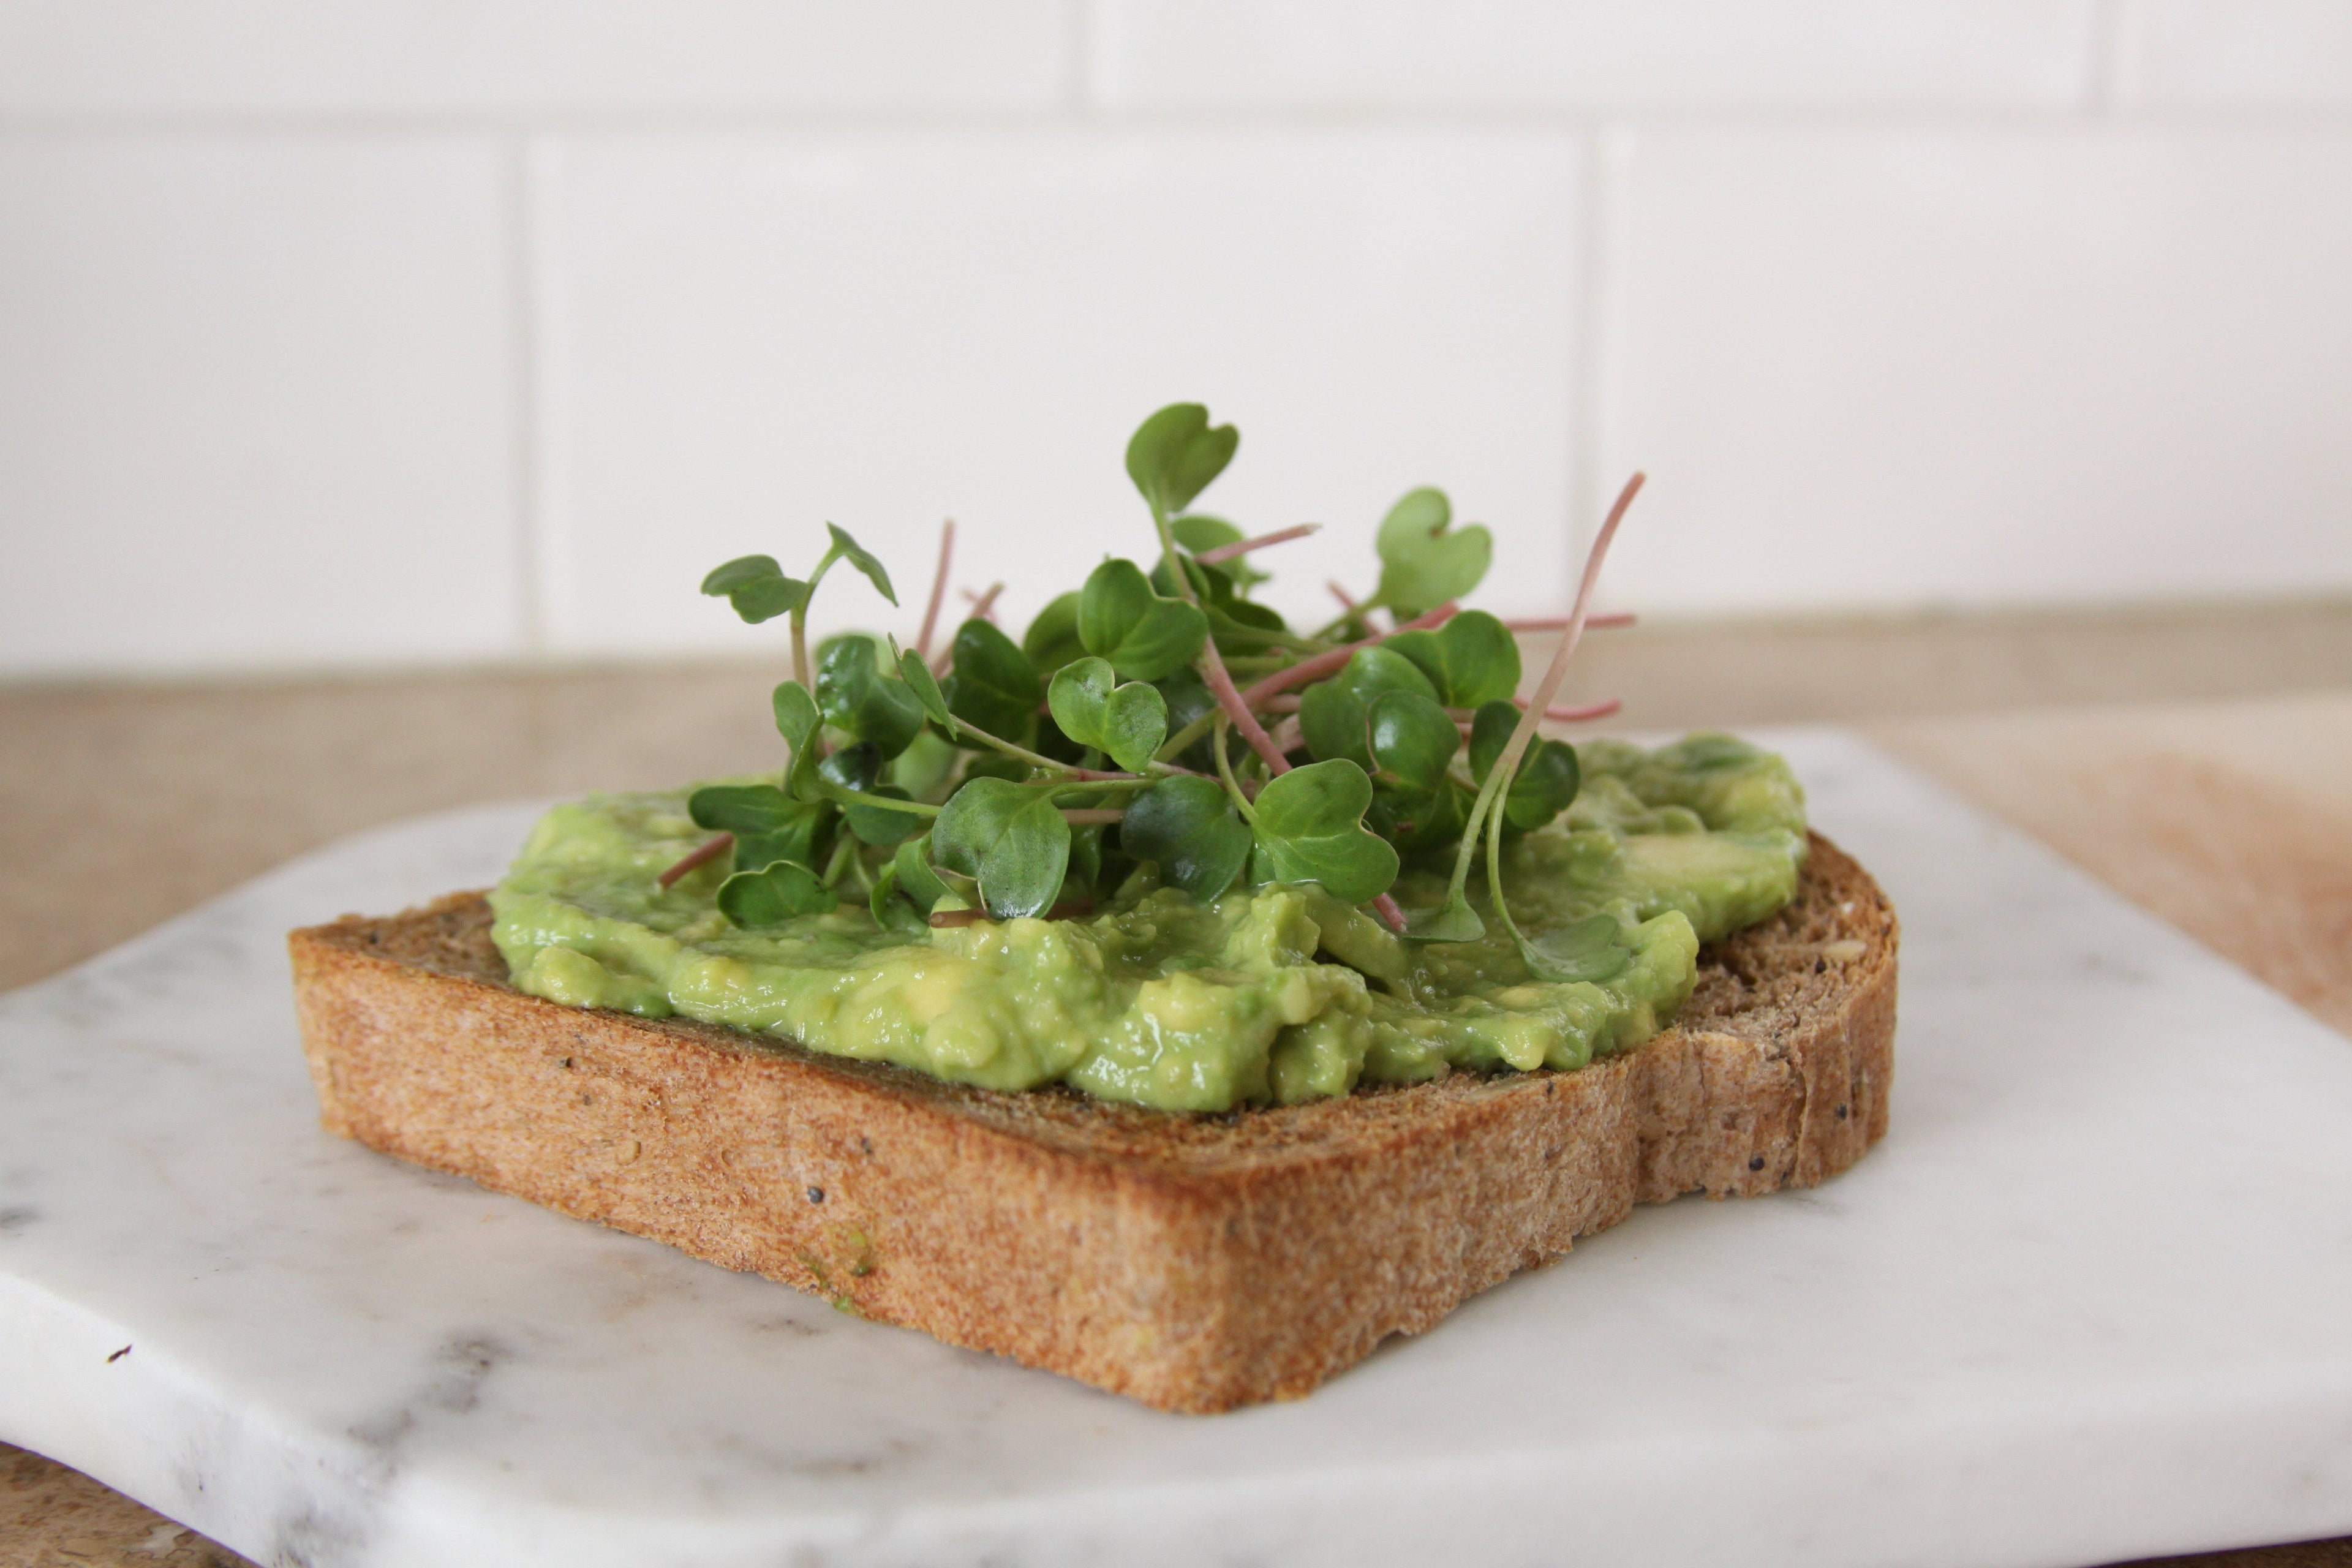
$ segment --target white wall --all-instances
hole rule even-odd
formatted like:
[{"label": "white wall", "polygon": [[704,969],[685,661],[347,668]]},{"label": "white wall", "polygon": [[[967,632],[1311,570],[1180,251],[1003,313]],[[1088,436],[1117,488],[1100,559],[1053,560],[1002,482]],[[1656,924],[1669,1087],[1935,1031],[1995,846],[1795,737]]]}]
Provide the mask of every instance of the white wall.
[{"label": "white wall", "polygon": [[[311,668],[733,651],[766,646],[693,588],[707,566],[742,551],[813,557],[827,517],[856,531],[919,594],[942,514],[961,520],[970,584],[1003,576],[1016,620],[1103,552],[1149,548],[1118,458],[1126,430],[1160,401],[1199,397],[1245,432],[1237,466],[1204,500],[1255,530],[1314,518],[1332,527],[1278,557],[1296,605],[1318,613],[1325,577],[1368,583],[1368,529],[1398,491],[1437,481],[1504,543],[1485,603],[1528,613],[1559,605],[1597,509],[1632,467],[1653,474],[1612,582],[1616,602],[1666,614],[2063,603],[2352,592],[2352,4],[2343,0],[0,0],[0,674]],[[848,582],[833,616],[906,626]]]}]

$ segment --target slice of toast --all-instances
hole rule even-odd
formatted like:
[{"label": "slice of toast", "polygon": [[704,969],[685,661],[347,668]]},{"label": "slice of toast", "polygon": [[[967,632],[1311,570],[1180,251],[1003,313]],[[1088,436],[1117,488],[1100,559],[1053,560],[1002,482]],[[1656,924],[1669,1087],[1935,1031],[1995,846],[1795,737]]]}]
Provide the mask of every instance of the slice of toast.
[{"label": "slice of toast", "polygon": [[1815,1184],[1846,1168],[1885,1131],[1895,1005],[1897,920],[1860,866],[1816,835],[1796,901],[1778,915],[1702,952],[1696,991],[1672,1030],[1580,1071],[1470,1075],[1288,1107],[1202,1116],[1108,1104],[1060,1089],[1011,1093],[961,1087],[898,1068],[827,1057],[728,1027],[564,1007],[510,989],[482,895],[461,893],[393,919],[350,918],[290,935],[299,1018],[326,1127],[383,1152],[831,1298],[836,1305],[1178,1411],[1204,1412],[1306,1394],[1393,1334],[1424,1331],[1465,1299],[1627,1216],[1634,1205],[1696,1192],[1717,1198]]}]

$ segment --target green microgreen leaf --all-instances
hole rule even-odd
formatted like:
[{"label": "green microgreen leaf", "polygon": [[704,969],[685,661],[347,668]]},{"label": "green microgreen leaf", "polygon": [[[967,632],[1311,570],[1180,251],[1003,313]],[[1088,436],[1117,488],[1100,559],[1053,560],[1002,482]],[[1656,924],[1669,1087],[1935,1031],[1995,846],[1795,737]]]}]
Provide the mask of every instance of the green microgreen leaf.
[{"label": "green microgreen leaf", "polygon": [[1301,732],[1312,755],[1324,761],[1343,758],[1367,769],[1372,764],[1368,748],[1368,708],[1380,696],[1393,691],[1411,693],[1434,703],[1437,692],[1426,676],[1411,661],[1380,645],[1357,649],[1340,671],[1331,679],[1307,687],[1302,695],[1299,715]]},{"label": "green microgreen leaf", "polygon": [[927,911],[919,910],[899,891],[899,867],[895,860],[885,864],[869,892],[868,909],[877,924],[885,930],[910,938],[928,931]]},{"label": "green microgreen leaf", "polygon": [[894,607],[898,602],[887,571],[877,558],[865,550],[845,531],[828,521],[826,526],[833,542],[827,559],[837,558],[845,560],[864,574]]},{"label": "green microgreen leaf", "polygon": [[862,742],[840,747],[818,763],[818,774],[824,782],[852,791],[864,792],[874,788],[880,776],[883,762],[879,749],[869,742]]},{"label": "green microgreen leaf", "polygon": [[[1217,710],[1217,699],[1198,674],[1189,668],[1179,670],[1151,683],[1166,700],[1170,733],[1173,735]],[[1205,734],[1175,756],[1160,759],[1202,770],[1211,765]]]},{"label": "green microgreen leaf", "polygon": [[952,647],[953,670],[942,688],[949,709],[956,719],[1015,744],[1025,744],[1034,735],[1038,710],[1044,700],[1044,688],[1027,657],[1003,632],[987,621],[976,617],[966,620],[959,629]]},{"label": "green microgreen leaf", "polygon": [[1070,849],[1060,899],[1090,898],[1100,875],[1104,860],[1103,843],[1105,825],[1072,826],[1070,832]]},{"label": "green microgreen leaf", "polygon": [[[1540,740],[1527,750],[1502,805],[1507,826],[1517,831],[1531,831],[1550,822],[1572,804],[1580,787],[1580,768],[1573,747],[1558,740]],[[1504,751],[1522,714],[1510,701],[1494,701],[1482,706],[1474,716],[1468,756],[1473,777],[1482,784]]]},{"label": "green microgreen leaf", "polygon": [[711,831],[731,833],[736,838],[732,861],[735,870],[758,870],[777,860],[814,861],[828,814],[825,806],[794,800],[772,785],[713,786],[697,790],[688,799],[688,814],[698,825]]},{"label": "green microgreen leaf", "polygon": [[759,871],[737,871],[723,881],[715,898],[719,909],[732,923],[748,930],[772,928],[801,915],[827,912],[837,906],[837,897],[809,867],[791,860],[776,860]]},{"label": "green microgreen leaf", "polygon": [[802,607],[806,603],[811,584],[784,575],[774,558],[761,554],[736,558],[711,571],[701,583],[702,594],[728,598],[740,619],[755,625]]},{"label": "green microgreen leaf", "polygon": [[1120,845],[1131,858],[1158,863],[1163,881],[1205,902],[1223,892],[1244,868],[1254,843],[1251,829],[1237,816],[1223,789],[1217,783],[1196,775],[1176,774],[1162,779],[1130,800],[1120,826]]},{"label": "green microgreen leaf", "polygon": [[1055,803],[1053,789],[982,777],[968,780],[950,800],[931,828],[933,853],[943,867],[975,879],[989,912],[997,919],[1040,915],[1049,910],[1061,892],[1070,852],[1070,828]]},{"label": "green microgreen leaf", "polygon": [[[898,785],[879,783],[884,759],[878,748],[869,742],[860,742],[839,749],[818,763],[819,778],[838,788],[863,795],[912,801],[912,795]],[[835,798],[847,826],[857,839],[870,845],[890,847],[922,833],[928,826],[929,812],[897,812],[870,801]]]},{"label": "green microgreen leaf", "polygon": [[1373,805],[1367,815],[1367,825],[1406,854],[1444,847],[1457,843],[1465,826],[1472,796],[1448,776],[1431,790],[1418,792],[1376,785]]},{"label": "green microgreen leaf", "polygon": [[1233,426],[1212,426],[1204,405],[1187,403],[1167,405],[1148,417],[1132,436],[1126,453],[1126,467],[1131,479],[1160,518],[1174,518],[1227,467],[1238,445],[1238,433]]},{"label": "green microgreen leaf", "polygon": [[[1247,656],[1296,643],[1279,612],[1242,596],[1233,574],[1237,563],[1208,565],[1186,558],[1182,565],[1206,618],[1208,628],[1223,654]],[[1149,580],[1154,591],[1165,595],[1176,595],[1176,579],[1166,558],[1154,566]]]},{"label": "green microgreen leaf", "polygon": [[[1241,542],[1245,536],[1241,529],[1225,519],[1200,513],[1191,513],[1171,519],[1171,531],[1177,542],[1194,554]],[[1251,556],[1246,554],[1221,563],[1219,569],[1227,574],[1236,590],[1244,593],[1257,583],[1269,580],[1270,574],[1255,568]]]},{"label": "green microgreen leaf", "polygon": [[1521,675],[1521,660],[1517,640],[1500,620],[1483,611],[1472,610],[1455,615],[1439,628],[1412,630],[1391,637],[1381,646],[1409,659],[1427,676],[1444,705],[1475,709],[1492,700],[1507,700],[1517,691]]},{"label": "green microgreen leaf", "polygon": [[1434,909],[1411,909],[1406,911],[1406,934],[1416,941],[1441,942],[1466,942],[1478,941],[1486,935],[1486,926],[1461,890],[1454,889],[1444,905]]},{"label": "green microgreen leaf", "polygon": [[816,765],[820,758],[816,739],[823,720],[815,700],[807,689],[795,681],[780,682],[772,694],[772,706],[777,728],[791,746],[791,762],[785,776],[785,790],[801,800],[813,801],[821,798],[816,790]]},{"label": "green microgreen leaf", "polygon": [[1413,691],[1390,690],[1379,694],[1366,710],[1368,742],[1374,781],[1414,795],[1432,795],[1446,782],[1447,768],[1463,743],[1459,728],[1443,706]]},{"label": "green microgreen leaf", "polygon": [[944,729],[952,731],[953,721],[947,698],[925,660],[913,649],[899,651],[898,658],[901,679],[913,693],[925,714]]},{"label": "green microgreen leaf", "polygon": [[1374,898],[1392,885],[1400,866],[1396,848],[1361,825],[1372,797],[1372,783],[1362,768],[1349,760],[1334,759],[1295,769],[1269,781],[1255,799],[1256,870],[1276,881],[1318,881],[1336,897],[1353,905]]},{"label": "green microgreen leaf", "polygon": [[1077,636],[1086,652],[1108,660],[1118,674],[1132,679],[1156,680],[1189,665],[1199,654],[1209,635],[1208,619],[1196,605],[1155,593],[1144,573],[1133,562],[1109,558],[1091,572],[1080,595],[1076,620]]},{"label": "green microgreen leaf", "polygon": [[898,891],[926,915],[940,899],[949,895],[950,889],[933,869],[930,854],[930,838],[926,836],[903,842],[897,848],[892,862]]},{"label": "green microgreen leaf", "polygon": [[1598,914],[1531,938],[1519,928],[1509,908],[1502,879],[1501,851],[1504,826],[1501,813],[1489,816],[1484,834],[1490,903],[1534,977],[1554,983],[1601,982],[1613,977],[1631,962],[1632,954],[1622,943],[1617,921],[1607,913]]},{"label": "green microgreen leaf", "polygon": [[[918,836],[929,826],[929,818],[923,814],[893,811],[867,801],[844,804],[843,817],[853,835],[863,843],[878,847],[891,847]],[[912,797],[903,787],[890,784],[877,784],[868,794],[912,801]]]},{"label": "green microgreen leaf", "polygon": [[828,723],[876,746],[885,758],[902,752],[920,730],[924,720],[924,706],[905,680],[885,674],[883,645],[866,634],[845,634],[827,639],[818,649],[815,693],[823,718]]},{"label": "green microgreen leaf", "polygon": [[1503,752],[1521,717],[1521,711],[1512,701],[1493,700],[1480,705],[1474,714],[1468,746],[1468,760],[1473,778],[1483,784],[1489,770]]},{"label": "green microgreen leaf", "polygon": [[1572,804],[1580,788],[1580,768],[1574,749],[1566,742],[1547,739],[1528,748],[1503,801],[1503,814],[1509,826],[1524,833],[1548,825]]},{"label": "green microgreen leaf", "polygon": [[1485,575],[1491,560],[1492,538],[1486,527],[1473,524],[1450,532],[1451,503],[1442,490],[1427,488],[1411,491],[1393,507],[1380,527],[1375,543],[1383,569],[1372,603],[1385,605],[1407,620],[1470,592]]},{"label": "green microgreen leaf", "polygon": [[1103,658],[1088,657],[1065,667],[1053,678],[1048,689],[1048,708],[1055,723],[1073,742],[1106,752],[1123,769],[1141,773],[1166,737],[1168,717],[1165,699],[1155,688],[1139,680],[1118,685],[1112,665]]},{"label": "green microgreen leaf", "polygon": [[1065,666],[1085,656],[1087,651],[1079,637],[1077,626],[1079,593],[1073,591],[1059,595],[1047,604],[1025,630],[1020,646],[1042,678],[1050,680],[1053,675]]}]

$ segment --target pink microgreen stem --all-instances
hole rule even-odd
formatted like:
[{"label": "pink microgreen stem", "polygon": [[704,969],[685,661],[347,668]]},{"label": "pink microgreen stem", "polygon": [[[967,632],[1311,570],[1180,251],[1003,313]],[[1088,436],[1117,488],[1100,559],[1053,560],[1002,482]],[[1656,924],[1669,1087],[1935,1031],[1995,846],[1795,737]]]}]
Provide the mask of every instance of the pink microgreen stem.
[{"label": "pink microgreen stem", "polygon": [[1385,924],[1400,935],[1407,930],[1405,917],[1402,908],[1390,893],[1383,892],[1371,900],[1372,906]]},{"label": "pink microgreen stem", "polygon": [[1551,660],[1500,755],[1494,762],[1468,816],[1449,896],[1460,896],[1480,830],[1488,811],[1502,809],[1496,798],[1500,787],[1517,777],[1517,769],[1563,679],[1580,637],[1606,553],[1629,506],[1646,479],[1639,470],[1632,476],[1612,506],[1590,551],[1568,623]]},{"label": "pink microgreen stem", "polygon": [[1203,644],[1201,664],[1204,677],[1220,707],[1265,763],[1273,776],[1280,776],[1292,767],[1252,711],[1251,706],[1234,684],[1213,639]]},{"label": "pink microgreen stem", "polygon": [[952,519],[943,520],[938,559],[934,577],[916,646],[917,656],[927,659],[948,584],[953,549],[955,524]]},{"label": "pink microgreen stem", "polygon": [[1279,692],[1317,680],[1344,667],[1356,649],[1381,642],[1398,632],[1438,626],[1456,613],[1458,606],[1450,602],[1385,632],[1380,633],[1308,658],[1265,678],[1239,695],[1248,708],[1264,707],[1265,700]]},{"label": "pink microgreen stem", "polygon": [[[1514,632],[1534,632],[1566,630],[1573,616],[1505,619],[1502,623],[1506,628]],[[1636,624],[1637,616],[1633,612],[1616,612],[1588,616],[1584,622],[1584,630],[1593,630],[1622,627]]]},{"label": "pink microgreen stem", "polygon": [[[1566,722],[1586,721],[1610,716],[1622,710],[1622,700],[1614,698],[1580,707],[1550,707],[1541,715],[1545,721]],[[1475,717],[1473,710],[1450,707],[1447,713],[1466,725]],[[1529,705],[1527,699],[1513,698],[1514,704],[1524,711]]]},{"label": "pink microgreen stem", "polygon": [[966,591],[966,597],[972,603],[969,618],[985,619],[993,624],[996,619],[993,609],[996,601],[1005,585],[1002,580],[989,586],[984,593],[975,595]]},{"label": "pink microgreen stem", "polygon": [[1318,532],[1322,525],[1318,523],[1307,523],[1215,547],[1199,553],[1194,559],[1204,564],[1216,564],[1275,544],[1307,536]]},{"label": "pink microgreen stem", "polygon": [[666,889],[690,872],[729,850],[734,845],[734,835],[723,831],[702,844],[660,874],[656,879],[658,887]]},{"label": "pink microgreen stem", "polygon": [[1359,602],[1335,579],[1327,581],[1327,587],[1346,611],[1351,614],[1357,610]]}]

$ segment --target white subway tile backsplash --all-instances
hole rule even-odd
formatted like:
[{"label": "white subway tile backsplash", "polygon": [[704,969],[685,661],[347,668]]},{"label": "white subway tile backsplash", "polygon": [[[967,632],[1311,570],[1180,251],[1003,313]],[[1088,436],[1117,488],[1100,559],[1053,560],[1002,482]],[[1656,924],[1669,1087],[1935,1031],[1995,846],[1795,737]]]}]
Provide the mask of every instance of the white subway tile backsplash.
[{"label": "white subway tile backsplash", "polygon": [[2352,587],[2352,135],[2252,132],[1914,130],[1655,132],[1622,136],[1611,148],[1601,473],[1646,466],[1654,481],[1612,573],[1619,600],[1662,610],[1743,611],[2343,591]]},{"label": "white subway tile backsplash", "polygon": [[2352,6],[2342,0],[2126,0],[2116,89],[2119,100],[2131,104],[2249,107],[2352,106]]},{"label": "white subway tile backsplash", "polygon": [[1370,531],[1394,498],[1421,482],[1448,485],[1465,516],[1494,526],[1505,562],[1484,600],[1527,611],[1565,599],[1580,161],[1568,140],[1538,133],[1284,132],[1257,134],[1047,134],[597,138],[565,143],[543,160],[544,262],[550,310],[549,615],[559,648],[598,653],[783,647],[780,626],[749,629],[694,588],[708,568],[739,552],[771,552],[794,572],[814,563],[829,518],[878,550],[898,578],[902,608],[894,614],[853,577],[829,582],[819,619],[913,629],[943,515],[960,520],[960,583],[1004,582],[1013,626],[1110,552],[1149,558],[1151,526],[1121,467],[1125,440],[1140,417],[1170,400],[1198,399],[1244,433],[1237,461],[1200,503],[1257,531],[1311,519],[1332,526],[1272,554],[1285,605],[1319,622],[1332,612],[1324,579],[1370,586]]},{"label": "white subway tile backsplash", "polygon": [[2093,78],[2094,14],[2091,0],[1792,0],[1764,5],[1739,0],[1093,0],[1088,70],[1096,97],[1109,107],[1311,105],[1503,107],[2079,106]]},{"label": "white subway tile backsplash", "polygon": [[10,586],[0,625],[0,673],[462,660],[518,651],[510,335],[500,161],[490,148],[461,142],[30,134],[0,137],[0,578]]},{"label": "white subway tile backsplash", "polygon": [[0,112],[306,113],[736,111],[1053,108],[1066,97],[1074,45],[1066,0],[0,0]]}]

